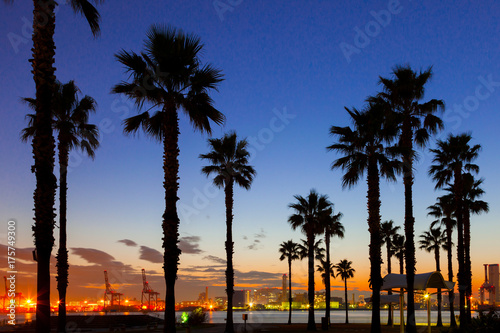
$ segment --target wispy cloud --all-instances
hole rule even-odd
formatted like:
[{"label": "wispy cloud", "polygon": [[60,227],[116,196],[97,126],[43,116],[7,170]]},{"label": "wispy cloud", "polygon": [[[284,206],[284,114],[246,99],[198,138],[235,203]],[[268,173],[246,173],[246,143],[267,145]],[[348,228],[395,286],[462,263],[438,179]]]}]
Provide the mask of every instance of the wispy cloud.
[{"label": "wispy cloud", "polygon": [[139,249],[140,254],[139,259],[145,260],[154,263],[163,263],[163,257],[162,253],[155,249],[145,246],[140,246],[140,251]]},{"label": "wispy cloud", "polygon": [[126,246],[135,247],[138,245],[137,243],[129,239],[123,239],[116,242],[121,243],[122,243],[126,245]]},{"label": "wispy cloud", "polygon": [[251,250],[257,250],[264,247],[259,243],[261,243],[261,239],[262,239],[266,238],[266,234],[263,228],[261,228],[259,232],[254,234],[254,237],[251,244],[246,247]]},{"label": "wispy cloud", "polygon": [[203,257],[204,260],[208,260],[212,261],[216,263],[223,264],[225,265],[226,264],[226,260],[216,256],[210,255]]},{"label": "wispy cloud", "polygon": [[199,236],[186,236],[180,238],[178,245],[182,252],[182,253],[189,254],[199,254],[204,252],[199,247],[199,243],[201,239]]}]

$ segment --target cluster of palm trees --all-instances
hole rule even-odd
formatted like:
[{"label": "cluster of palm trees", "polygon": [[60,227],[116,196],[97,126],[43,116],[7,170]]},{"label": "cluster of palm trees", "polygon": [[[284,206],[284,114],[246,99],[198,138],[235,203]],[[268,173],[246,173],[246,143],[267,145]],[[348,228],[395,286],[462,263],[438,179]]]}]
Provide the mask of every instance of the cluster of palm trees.
[{"label": "cluster of palm trees", "polygon": [[[407,272],[407,332],[416,333],[414,298],[415,251],[412,188],[414,177],[413,163],[417,155],[415,146],[423,148],[428,144],[431,135],[444,128],[442,120],[435,114],[444,108],[444,102],[436,99],[424,101],[425,85],[432,76],[432,68],[416,73],[410,66],[396,66],[390,78],[380,77],[382,92],[366,99],[366,107],[362,110],[345,108],[354,123],[352,127],[331,126],[330,134],[338,140],[327,149],[342,155],[332,163],[332,169],[340,168],[344,171],[342,187],[353,187],[366,172],[368,188],[368,227],[370,234],[369,256],[371,265],[370,278],[373,294],[372,321],[371,332],[380,332],[380,289],[382,284],[381,271],[381,244],[386,243],[388,272],[391,272],[390,258],[394,255],[400,260],[400,273]],[[437,140],[437,148],[429,150],[435,156],[429,172],[436,184],[436,189],[444,189],[450,193],[438,199],[438,204],[430,208],[432,215],[438,218],[434,223],[440,222],[446,226],[446,246],[449,262],[449,280],[453,281],[451,260],[453,217],[457,225],[458,280],[460,295],[460,322],[466,325],[470,320],[470,307],[471,283],[470,242],[470,213],[479,213],[488,210],[487,203],[475,199],[484,193],[479,187],[483,180],[476,180],[471,174],[479,172],[479,167],[472,163],[477,157],[480,149],[479,145],[470,146],[471,134],[449,135],[447,140]],[[380,176],[395,182],[397,174],[403,175],[405,202],[404,236],[396,234],[399,227],[395,227],[392,221],[380,223]],[[434,251],[425,241],[428,235],[424,234],[422,248]],[[451,305],[451,320],[454,325],[453,309]],[[450,303],[453,299],[453,291],[450,291]]]},{"label": "cluster of palm trees", "polygon": [[[202,65],[199,55],[203,45],[198,37],[166,26],[153,25],[147,34],[144,51],[139,53],[123,51],[116,54],[117,59],[130,75],[128,82],[124,81],[114,86],[111,92],[125,95],[134,101],[140,110],[146,102],[151,108],[124,121],[124,131],[131,134],[142,128],[145,133],[163,144],[164,152],[164,174],[165,208],[163,219],[164,274],[167,288],[165,300],[165,332],[175,332],[175,302],[174,289],[179,261],[179,220],[176,208],[178,184],[179,126],[178,111],[183,110],[196,130],[211,134],[211,122],[220,125],[225,121],[224,115],[215,108],[208,92],[215,90],[222,79],[221,71],[208,64]],[[55,153],[55,142],[53,131],[57,131],[60,171],[60,238],[57,259],[57,278],[60,301],[58,332],[66,332],[65,311],[65,298],[68,281],[68,252],[66,246],[66,200],[68,155],[71,149],[80,148],[92,158],[98,145],[98,128],[88,123],[89,114],[97,109],[95,101],[87,95],[78,101],[78,89],[73,81],[63,84],[56,81],[54,64],[55,48],[54,39],[56,2],[52,0],[34,0],[33,39],[33,75],[36,86],[36,97],[24,99],[36,113],[28,116],[29,124],[22,134],[22,140],[32,139],[36,185],[34,196],[35,210],[34,238],[37,263],[37,297],[36,332],[50,332],[50,257],[55,240],[53,233],[55,222],[54,206],[57,181],[54,175]],[[229,133],[220,140],[215,139],[208,141],[213,151],[200,157],[213,163],[201,171],[207,175],[215,174],[214,185],[223,187],[226,195],[227,234],[226,247],[228,266],[226,273],[229,299],[233,290],[234,271],[232,265],[233,242],[231,234],[232,212],[232,193],[234,184],[248,189],[255,173],[252,167],[247,165],[249,156],[246,140],[238,141],[235,133]],[[74,11],[86,17],[95,37],[99,34],[99,13],[89,0],[70,0],[70,4]],[[233,332],[232,318],[228,317],[226,332]],[[103,0],[93,0],[97,5]],[[4,0],[7,4],[13,0]]]},{"label": "cluster of palm trees", "polygon": [[[57,82],[55,74],[55,45],[54,41],[55,23],[55,8],[58,4],[53,0],[33,0],[33,30],[32,39],[33,43],[31,65],[36,89],[35,98],[28,102],[35,111],[34,115],[30,119],[30,127],[36,128],[36,131],[22,133],[33,137],[32,142],[34,161],[33,171],[36,179],[36,187],[34,193],[34,217],[35,223],[33,227],[35,247],[35,255],[37,262],[37,289],[36,332],[50,332],[50,259],[55,240],[53,234],[55,223],[54,209],[57,180],[54,175],[55,155],[55,141],[53,133],[54,129],[59,130],[54,123],[55,117],[53,113],[59,103],[55,97],[59,92],[60,86]],[[99,25],[100,15],[90,1],[84,0],[71,0],[67,1],[75,12],[85,17],[95,37],[100,33]],[[67,281],[64,271],[68,269],[63,235],[62,244],[58,253],[58,289],[64,292]],[[64,157],[68,149],[78,146],[81,142],[77,135],[78,142],[65,142],[61,134],[65,131],[59,131],[59,156],[63,161],[60,165],[60,186],[65,186]],[[64,221],[65,202],[63,198],[61,202],[61,221]],[[95,142],[90,142],[88,148],[96,148]],[[61,322],[59,331],[64,330],[65,322]],[[14,0],[4,0],[5,3],[12,3]],[[104,0],[93,0],[97,4]],[[67,189],[61,187],[61,193]]]},{"label": "cluster of palm trees", "polygon": [[[344,259],[335,265],[331,263],[330,252],[330,242],[332,237],[336,237],[343,238],[345,230],[341,222],[342,213],[335,214],[333,205],[328,199],[327,195],[321,195],[313,189],[305,198],[299,195],[295,195],[296,202],[288,206],[294,210],[294,214],[289,217],[288,221],[294,230],[300,228],[306,237],[302,244],[295,243],[291,240],[282,243],[279,250],[281,254],[280,260],[288,259],[289,269],[289,315],[288,324],[291,324],[292,304],[291,273],[291,265],[293,260],[308,258],[308,305],[309,309],[307,330],[315,330],[314,307],[314,297],[315,293],[314,280],[314,259],[319,260],[320,264],[316,268],[321,274],[325,287],[325,294],[326,302],[325,317],[328,323],[330,322],[330,304],[331,292],[330,277],[340,276],[345,282],[346,297],[345,301],[346,305],[346,324],[348,321],[347,306],[348,302],[347,297],[347,279],[353,276],[355,270],[351,267],[352,262]],[[321,240],[316,241],[316,236],[324,234],[325,249],[321,248]]]}]

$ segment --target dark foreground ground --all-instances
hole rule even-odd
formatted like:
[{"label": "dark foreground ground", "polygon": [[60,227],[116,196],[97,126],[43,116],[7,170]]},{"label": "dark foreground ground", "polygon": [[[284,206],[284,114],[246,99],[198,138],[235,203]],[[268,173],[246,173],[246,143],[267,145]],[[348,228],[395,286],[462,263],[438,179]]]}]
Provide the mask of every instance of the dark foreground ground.
[{"label": "dark foreground ground", "polygon": [[[138,333],[147,332],[163,332],[163,321],[159,319],[148,316],[71,316],[71,322],[68,321],[67,332],[72,333],[95,332],[108,332],[112,331],[117,332],[134,332]],[[236,333],[265,332],[277,332],[302,333],[306,332],[306,324],[260,324],[241,324],[235,324],[234,327]],[[327,331],[338,333],[370,333],[370,324],[333,324]],[[210,333],[224,333],[225,324],[204,324],[198,327],[179,327],[177,331],[184,333],[199,333],[203,332]],[[4,326],[0,327],[0,332],[35,332],[33,323],[29,325]],[[382,333],[400,333],[399,326],[392,327],[382,326]],[[418,333],[427,333],[427,326],[420,326],[416,329]],[[443,331],[443,328],[432,327],[432,333],[439,333]],[[55,333],[56,321],[57,317],[53,317],[52,328]],[[321,324],[317,324],[317,331],[322,333]]]}]

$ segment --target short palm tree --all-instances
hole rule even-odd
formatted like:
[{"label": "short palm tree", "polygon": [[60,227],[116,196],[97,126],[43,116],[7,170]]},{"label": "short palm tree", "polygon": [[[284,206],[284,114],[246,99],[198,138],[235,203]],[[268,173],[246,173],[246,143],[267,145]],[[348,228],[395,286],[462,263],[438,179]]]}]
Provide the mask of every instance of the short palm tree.
[{"label": "short palm tree", "polygon": [[[453,218],[455,207],[453,200],[453,195],[446,195],[437,198],[437,202],[435,204],[428,207],[428,215],[429,215],[437,219],[432,222],[431,227],[433,227],[437,224],[444,226],[446,235],[445,249],[447,253],[448,279],[449,281],[453,281],[454,274],[453,273],[452,248],[453,248],[452,235],[453,230],[456,226],[456,222]],[[450,316],[450,327],[456,327],[456,323],[454,311],[454,291],[452,288],[448,293]]]},{"label": "short palm tree", "polygon": [[228,303],[226,326],[225,332],[234,332],[233,321],[232,300],[234,292],[234,276],[233,259],[234,245],[232,235],[234,184],[248,190],[249,190],[254,177],[256,173],[253,167],[248,164],[250,155],[247,149],[249,144],[245,139],[238,141],[235,131],[224,135],[222,139],[210,139],[208,140],[211,151],[206,154],[200,154],[200,158],[209,162],[210,164],[202,168],[202,173],[207,176],[214,175],[213,184],[217,187],[224,189],[226,210],[226,240],[225,245],[227,261],[226,280]]},{"label": "short palm tree", "polygon": [[[57,134],[57,146],[59,154],[59,186],[60,190],[59,197],[60,202],[59,211],[59,247],[57,255],[57,287],[59,294],[58,332],[66,332],[66,294],[68,283],[68,271],[67,228],[67,174],[69,154],[72,149],[80,149],[93,159],[95,150],[99,146],[98,135],[98,130],[96,126],[88,123],[90,113],[96,112],[96,102],[89,96],[85,96],[79,101],[78,94],[79,90],[73,81],[63,84],[57,81],[56,88],[53,98],[53,128]],[[29,122],[28,127],[22,130],[21,140],[27,141],[36,135],[35,118],[34,113],[27,116]],[[23,98],[32,110],[36,108],[36,100],[32,98]]]},{"label": "short palm tree", "polygon": [[318,194],[313,188],[306,198],[299,195],[294,196],[297,202],[289,204],[289,208],[291,208],[296,212],[287,219],[293,230],[300,228],[306,236],[307,240],[308,272],[308,300],[309,308],[307,330],[312,331],[316,330],[314,315],[314,294],[315,290],[314,285],[314,254],[315,236],[320,234],[324,231],[320,222],[324,215],[329,213],[328,209],[330,208],[331,204],[328,200],[328,196]]},{"label": "short palm tree", "polygon": [[392,147],[386,147],[384,143],[392,139],[394,134],[384,115],[385,107],[381,101],[372,101],[364,111],[360,113],[357,109],[350,110],[346,108],[354,123],[354,128],[332,126],[329,133],[338,138],[338,142],[326,148],[335,151],[343,155],[332,164],[332,169],[341,168],[345,171],[342,180],[343,187],[351,187],[358,183],[363,174],[367,172],[368,194],[368,224],[370,235],[369,255],[370,261],[370,279],[373,287],[372,306],[371,333],[381,333],[380,320],[380,289],[382,285],[381,266],[380,201],[380,177],[395,181],[395,175],[400,169],[400,163],[394,159],[398,151]]},{"label": "short palm tree", "polygon": [[280,245],[279,251],[281,254],[280,261],[287,259],[288,263],[289,273],[289,286],[288,290],[289,308],[289,313],[288,324],[291,325],[292,309],[292,261],[300,259],[299,252],[299,245],[292,240],[284,242]]},{"label": "short palm tree", "polygon": [[326,254],[325,263],[326,264],[322,266],[326,269],[324,282],[325,284],[325,293],[326,301],[325,316],[327,319],[327,323],[330,323],[330,308],[331,288],[330,277],[332,272],[330,268],[332,265],[330,257],[330,241],[332,237],[344,238],[344,227],[340,221],[343,215],[340,212],[334,215],[333,208],[333,203],[329,213],[325,215],[321,222],[323,226],[324,230],[324,238]]},{"label": "short palm tree", "polygon": [[214,108],[209,92],[215,90],[222,79],[221,72],[210,65],[202,66],[199,56],[203,48],[199,38],[176,29],[160,25],[154,25],[148,30],[144,51],[139,54],[123,50],[116,54],[117,60],[125,66],[126,71],[130,73],[129,82],[123,81],[113,87],[112,92],[124,95],[133,100],[140,110],[145,103],[151,105],[149,110],[124,120],[124,133],[135,133],[141,129],[149,136],[163,144],[163,160],[165,200],[165,209],[162,219],[164,258],[163,266],[166,283],[165,312],[165,332],[175,332],[175,287],[180,253],[178,236],[179,222],[176,204],[178,200],[179,148],[178,142],[179,134],[179,111],[183,110],[196,131],[211,133],[211,121],[217,124],[223,124],[224,116]]},{"label": "short palm tree", "polygon": [[487,202],[480,200],[476,200],[485,193],[481,186],[484,180],[483,178],[476,180],[472,174],[468,173],[463,175],[464,181],[464,244],[465,262],[465,266],[467,285],[466,295],[468,316],[471,316],[470,312],[471,310],[472,282],[471,269],[470,246],[470,240],[471,236],[470,229],[470,214],[478,214],[489,212],[489,206]]},{"label": "short palm tree", "polygon": [[[467,285],[467,274],[465,266],[464,234],[463,230],[464,224],[463,218],[464,214],[464,183],[463,174],[472,172],[476,173],[480,170],[477,165],[472,163],[478,156],[481,149],[480,145],[471,146],[470,142],[472,139],[471,135],[467,133],[456,135],[450,134],[446,140],[438,140],[436,149],[429,150],[434,154],[433,163],[429,169],[429,173],[436,183],[436,189],[442,188],[453,180],[452,190],[453,190],[455,209],[455,214],[457,221],[457,227],[458,241],[457,245],[458,261],[458,272],[457,276],[459,285]],[[459,289],[460,322],[466,324],[470,321],[470,317],[466,311],[466,291],[463,287]]]},{"label": "short palm tree", "polygon": [[415,311],[414,304],[414,286],[415,263],[414,222],[412,192],[412,185],[414,181],[413,168],[413,162],[415,157],[414,144],[421,147],[425,147],[431,135],[443,128],[443,121],[434,114],[439,110],[445,109],[443,101],[434,99],[424,102],[425,86],[432,77],[432,67],[418,73],[408,66],[396,66],[392,72],[393,78],[379,78],[383,91],[377,96],[384,99],[389,105],[396,119],[399,119],[400,129],[399,144],[402,149],[403,177],[405,192],[405,221],[404,225],[406,244],[406,252],[405,256],[408,288],[407,292],[408,302],[407,312],[408,322],[407,333],[416,333]]},{"label": "short palm tree", "polygon": [[347,285],[347,280],[350,278],[354,277],[355,269],[352,268],[352,261],[348,261],[347,259],[344,259],[340,261],[340,262],[333,266],[336,270],[336,277],[340,276],[343,281],[344,281],[345,287],[345,304],[346,316],[345,323],[347,324],[349,323],[348,318],[348,306]]},{"label": "short palm tree", "polygon": [[[428,231],[424,231],[420,236],[419,242],[420,246],[419,248],[431,253],[433,252],[434,254],[436,266],[436,271],[440,272],[440,248],[446,249],[446,231],[441,229],[440,227],[435,228],[431,227]],[[439,287],[437,290],[438,309],[437,326],[439,327],[443,326],[442,321],[441,307],[442,299],[441,290]]]},{"label": "short palm tree", "polygon": [[[54,40],[56,0],[33,0],[33,31],[32,36],[33,46],[32,50],[33,55],[31,60],[33,77],[36,89],[35,98],[36,103],[34,124],[37,128],[37,132],[32,141],[34,160],[34,170],[36,181],[36,188],[34,194],[34,216],[35,223],[33,227],[36,252],[37,270],[37,296],[36,319],[36,332],[50,332],[50,263],[51,253],[54,243],[53,231],[54,227],[54,208],[56,188],[56,179],[53,172],[55,160],[55,142],[52,129],[52,95],[56,88],[55,65],[55,46]],[[99,34],[99,13],[89,0],[67,0],[75,12],[84,15],[89,24],[95,37]],[[4,0],[5,3],[11,3],[15,0]],[[100,3],[104,0],[94,0],[93,3]]]},{"label": "short palm tree", "polygon": [[[381,228],[382,244],[386,244],[387,256],[387,268],[388,274],[392,274],[391,260],[393,248],[392,241],[393,237],[397,234],[397,231],[401,228],[398,226],[394,226],[394,221],[390,220],[391,221],[385,221],[381,223]],[[393,304],[389,303],[388,315],[388,319],[387,326],[393,326],[392,309],[392,305]],[[392,290],[389,290],[387,294],[392,295]]]},{"label": "short palm tree", "polygon": [[[326,260],[320,259],[320,264],[316,266],[317,272],[319,272],[321,276],[323,284],[324,284],[326,289],[327,272],[328,273],[329,271],[329,276],[335,278],[334,265],[333,263],[328,264]],[[325,298],[327,303],[329,301]]]}]

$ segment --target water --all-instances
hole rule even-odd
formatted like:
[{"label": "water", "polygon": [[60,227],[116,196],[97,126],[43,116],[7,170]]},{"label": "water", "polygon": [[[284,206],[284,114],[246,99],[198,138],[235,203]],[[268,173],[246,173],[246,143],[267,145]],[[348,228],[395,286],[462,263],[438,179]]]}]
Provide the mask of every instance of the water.
[{"label": "water", "polygon": [[[288,323],[288,311],[235,311],[233,314],[233,321],[236,323],[243,323],[242,314],[248,314],[248,318],[247,323]],[[350,323],[371,323],[371,310],[350,310],[348,314]],[[225,323],[226,315],[226,311],[212,311],[208,313],[208,319],[209,323]],[[308,311],[304,310],[292,311],[292,323],[307,323],[308,317]],[[345,311],[341,310],[330,311],[331,323],[345,323]],[[427,310],[415,310],[417,324],[427,324]],[[321,319],[325,314],[325,310],[315,310],[315,321],[321,324]],[[387,323],[387,318],[388,310],[381,310],[380,318],[382,324]],[[442,311],[442,317],[443,323],[450,323],[449,311]],[[431,311],[431,323],[437,323],[437,311]],[[399,323],[399,310],[394,310],[394,323]],[[155,313],[154,315],[163,319],[163,313]],[[183,312],[176,312],[176,316],[180,317]],[[478,314],[473,312],[473,317]],[[406,321],[406,311],[404,317]]]},{"label": "water", "polygon": [[[248,324],[272,323],[288,323],[288,311],[233,311],[233,323],[243,323],[242,314],[248,314]],[[349,323],[371,323],[371,310],[349,310]],[[225,323],[226,315],[226,311],[208,311],[208,323]],[[104,314],[103,312],[82,312],[80,313],[68,313],[68,316],[75,315],[106,315],[110,316],[115,315],[139,315],[143,313],[139,312],[120,312]],[[306,310],[298,310],[292,312],[292,323],[307,323],[308,313]],[[331,323],[345,323],[345,311],[341,310],[335,310],[330,313]],[[35,313],[19,313],[15,315],[17,324],[23,323],[27,320],[31,320],[35,319]],[[427,324],[427,310],[415,310],[417,324]],[[315,319],[316,323],[321,323],[321,318],[325,314],[324,310],[315,310]],[[381,310],[381,321],[383,325],[387,322],[387,310]],[[449,323],[449,312],[445,310],[442,314],[443,323]],[[437,311],[431,311],[431,321],[434,325],[437,320]],[[164,317],[164,312],[151,312],[149,315],[160,318]],[[399,323],[399,310],[394,310],[394,323]],[[0,316],[0,321],[7,319],[7,315],[3,313]],[[182,312],[176,312],[176,316],[180,318]],[[477,312],[473,312],[473,317],[477,316]],[[454,312],[458,315],[458,311]]]}]

